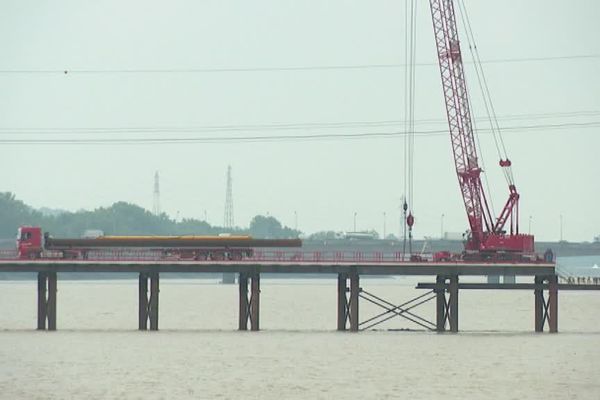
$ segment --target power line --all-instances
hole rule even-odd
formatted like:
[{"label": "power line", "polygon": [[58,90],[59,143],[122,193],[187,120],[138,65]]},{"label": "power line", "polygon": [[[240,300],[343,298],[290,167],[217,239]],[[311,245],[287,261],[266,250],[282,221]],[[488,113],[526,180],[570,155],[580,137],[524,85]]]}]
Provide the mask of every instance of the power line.
[{"label": "power line", "polygon": [[[29,127],[0,127],[0,136],[15,135],[78,135],[101,134],[119,134],[123,133],[140,134],[165,133],[184,133],[250,131],[281,130],[329,129],[402,126],[406,120],[377,120],[375,121],[322,122],[292,123],[248,124],[214,125],[179,127],[154,127],[150,126],[142,127],[76,127],[72,128],[68,127],[35,128]],[[580,111],[545,113],[519,114],[499,116],[498,119],[504,121],[514,121],[543,119],[589,117],[600,116],[600,111],[588,110],[590,111]],[[421,119],[414,122],[419,125],[434,124],[447,124],[446,119]],[[483,120],[484,118],[476,118]]]},{"label": "power line", "polygon": [[[132,144],[160,144],[213,143],[236,143],[259,142],[303,141],[326,140],[340,140],[374,138],[392,138],[405,136],[406,132],[370,132],[339,134],[311,134],[256,136],[210,137],[185,137],[163,138],[102,138],[80,139],[0,139],[0,143],[9,145],[38,144],[47,145],[51,144],[60,145],[70,145],[74,144],[87,145]],[[583,128],[600,127],[600,121],[593,122],[531,125],[504,127],[503,131],[521,131],[552,130],[568,128]],[[448,135],[447,130],[428,130],[424,131],[415,131],[413,135],[421,137]],[[490,129],[481,129],[479,133],[490,134]]]},{"label": "power line", "polygon": [[[166,74],[179,73],[183,74],[204,73],[266,72],[282,72],[326,70],[357,70],[380,69],[390,69],[405,68],[407,64],[392,63],[387,64],[367,64],[345,65],[297,66],[265,67],[245,67],[213,68],[158,68],[154,69],[136,68],[129,69],[125,68],[117,69],[70,69],[66,68],[62,69],[4,69],[0,70],[0,74],[60,74],[64,75],[77,74],[87,74],[91,75],[106,74]],[[537,57],[509,58],[492,59],[480,62],[486,64],[509,63],[536,62],[595,59],[600,59],[600,54],[579,54],[577,55],[547,56]],[[437,63],[423,62],[413,64],[420,67],[437,66]]]}]

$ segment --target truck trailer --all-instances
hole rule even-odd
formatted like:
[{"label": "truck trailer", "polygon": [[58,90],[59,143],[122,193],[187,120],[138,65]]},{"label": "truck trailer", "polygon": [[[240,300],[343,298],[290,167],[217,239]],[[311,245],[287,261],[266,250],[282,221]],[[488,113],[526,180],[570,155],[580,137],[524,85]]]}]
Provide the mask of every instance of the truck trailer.
[{"label": "truck trailer", "polygon": [[46,259],[50,258],[67,259],[88,259],[92,257],[107,258],[117,255],[121,257],[132,258],[137,256],[146,258],[192,260],[212,260],[216,261],[229,260],[241,260],[253,256],[255,248],[286,248],[301,247],[303,242],[299,239],[256,239],[246,235],[192,235],[170,236],[136,235],[124,236],[104,235],[92,238],[54,238],[48,233],[42,233],[41,227],[29,226],[23,226],[18,229],[17,238],[17,251],[19,259]]}]

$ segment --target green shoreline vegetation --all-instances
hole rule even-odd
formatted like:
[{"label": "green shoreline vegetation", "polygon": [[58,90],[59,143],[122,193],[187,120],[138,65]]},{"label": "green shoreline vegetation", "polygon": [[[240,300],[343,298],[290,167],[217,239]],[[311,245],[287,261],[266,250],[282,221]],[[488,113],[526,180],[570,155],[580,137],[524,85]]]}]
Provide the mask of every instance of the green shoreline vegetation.
[{"label": "green shoreline vegetation", "polygon": [[258,215],[252,219],[248,228],[238,227],[231,229],[211,225],[205,221],[191,218],[185,218],[179,221],[172,219],[166,214],[155,215],[143,208],[134,204],[123,202],[117,202],[108,207],[102,207],[89,211],[85,210],[73,212],[68,211],[53,213],[43,212],[32,207],[17,199],[13,193],[3,191],[0,195],[0,237],[7,238],[15,236],[18,227],[26,225],[39,226],[46,232],[58,237],[79,237],[87,230],[101,230],[107,235],[184,235],[188,234],[213,235],[224,233],[239,234],[248,234],[258,238],[294,238],[299,236],[300,232],[283,225],[274,217]]}]

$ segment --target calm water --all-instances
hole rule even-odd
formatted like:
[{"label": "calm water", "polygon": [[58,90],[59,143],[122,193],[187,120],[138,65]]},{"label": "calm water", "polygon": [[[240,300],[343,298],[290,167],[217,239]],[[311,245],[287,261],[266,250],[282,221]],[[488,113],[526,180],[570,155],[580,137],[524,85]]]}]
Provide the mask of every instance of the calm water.
[{"label": "calm water", "polygon": [[600,277],[600,256],[574,256],[572,257],[558,257],[556,261],[558,271],[562,274],[569,276],[592,277]]},{"label": "calm water", "polygon": [[[162,280],[160,289],[160,332],[137,332],[137,281],[58,282],[58,332],[34,332],[36,304],[35,282],[0,282],[0,398],[13,399],[111,398],[115,399],[234,398],[259,399],[371,399],[394,398],[433,399],[599,399],[600,395],[598,372],[600,365],[600,293],[563,292],[559,300],[561,334],[533,334],[533,294],[528,292],[496,292],[462,291],[460,295],[460,333],[455,335],[424,332],[399,332],[386,329],[417,328],[408,321],[394,319],[377,331],[354,334],[335,332],[336,281],[298,281],[263,280],[261,296],[261,332],[237,332],[237,286],[219,285],[211,282]],[[423,292],[413,289],[416,278],[362,281],[364,289],[398,304]],[[434,304],[428,303],[415,310],[422,316],[434,320]],[[375,314],[376,310],[361,302],[361,319]]]}]

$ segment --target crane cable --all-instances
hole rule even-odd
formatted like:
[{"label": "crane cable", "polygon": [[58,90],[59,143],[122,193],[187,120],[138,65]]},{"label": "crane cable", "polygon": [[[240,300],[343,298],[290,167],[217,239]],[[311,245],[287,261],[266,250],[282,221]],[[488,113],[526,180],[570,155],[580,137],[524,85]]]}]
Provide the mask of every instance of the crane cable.
[{"label": "crane cable", "polygon": [[407,234],[405,220],[406,222],[406,214],[407,204],[406,199],[407,189],[408,149],[407,135],[408,129],[408,123],[407,119],[408,115],[408,93],[407,89],[408,79],[408,67],[407,69],[408,51],[408,1],[406,0],[404,10],[404,61],[405,65],[404,72],[404,108],[403,113],[404,127],[403,149],[404,155],[403,159],[404,163],[403,173],[404,171],[404,187],[401,206],[402,212],[402,217],[401,221],[403,245],[402,257],[403,261],[406,248],[406,236]]},{"label": "crane cable", "polygon": [[[505,145],[492,100],[491,95],[481,60],[476,43],[473,31],[464,1],[465,0],[458,0],[460,14],[463,24],[466,29],[466,36],[469,48],[473,61],[478,82],[482,95],[487,116],[489,121],[497,152],[500,160],[509,160]],[[510,164],[502,168],[505,178],[510,186],[514,184],[514,178]]]},{"label": "crane cable", "polygon": [[409,233],[409,250],[412,255],[412,228],[414,221],[414,153],[415,131],[415,116],[416,60],[416,28],[417,0],[411,0],[411,4],[410,45],[410,88],[409,86],[410,93],[409,106],[410,110],[409,121],[409,136],[408,134],[409,146],[408,152],[409,158],[409,190],[408,194],[409,198],[409,213],[408,217]]},{"label": "crane cable", "polygon": [[[491,195],[490,186],[488,178],[488,175],[484,173],[485,187],[492,214],[496,215],[493,199]],[[477,150],[480,156],[481,165],[484,172],[487,168],[486,167],[484,158],[482,156],[481,143],[480,145],[479,135],[475,135],[475,141],[477,148]],[[472,121],[474,132],[478,132],[476,119],[472,119]],[[467,96],[471,105],[471,110],[473,109],[472,104],[468,90],[467,91]]]},{"label": "crane cable", "polygon": [[408,0],[405,0],[404,21],[404,61],[405,65],[404,72],[404,127],[403,144],[404,160],[404,189],[401,203],[402,217],[400,222],[402,229],[403,250],[402,251],[402,260],[403,262],[406,251],[407,233],[407,228],[406,221],[408,204],[407,203],[408,181],[408,118],[409,114],[408,107],[408,92],[409,72],[408,65],[409,43],[409,4]]},{"label": "crane cable", "polygon": [[408,228],[408,252],[412,256],[412,227],[414,223],[414,152],[415,126],[415,100],[416,86],[415,82],[416,72],[416,26],[417,4],[415,0],[410,0],[410,8],[406,0],[405,5],[405,62],[407,66],[405,69],[405,92],[404,96],[405,102],[405,137],[404,144],[405,166],[405,180],[403,208],[404,231],[403,244],[403,259],[406,252],[406,231]]},{"label": "crane cable", "polygon": [[[470,106],[469,112],[470,113],[474,139],[477,151],[479,155],[479,161],[481,164],[483,171],[487,170],[481,147],[481,142],[478,134],[479,130],[477,126],[477,121],[474,117],[475,114],[474,109],[474,102],[472,101],[471,92],[466,88],[467,99]],[[486,191],[492,215],[484,215],[484,219],[487,226],[493,226],[493,215],[496,215],[495,208],[493,200],[493,196],[491,196],[490,186],[487,173],[483,175],[486,187],[481,189]],[[501,158],[500,150],[498,145],[498,141],[494,133],[494,129],[493,125],[491,130],[499,156]],[[468,42],[471,55],[474,59],[469,36],[467,34],[467,42]],[[490,117],[490,114],[487,108],[487,103],[485,103],[486,107],[486,114],[488,121]],[[464,26],[465,25],[465,21],[461,8],[461,18]],[[479,73],[476,74],[481,88],[481,83]],[[462,4],[461,0],[458,7]],[[465,87],[467,83],[465,79]]]}]

